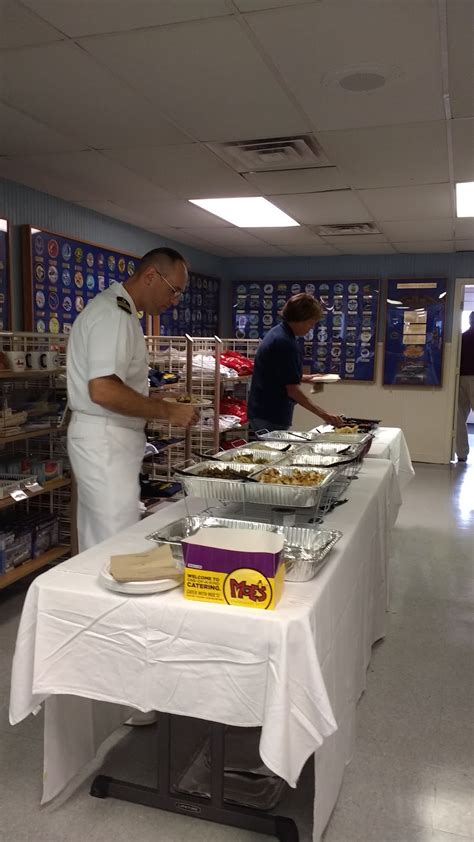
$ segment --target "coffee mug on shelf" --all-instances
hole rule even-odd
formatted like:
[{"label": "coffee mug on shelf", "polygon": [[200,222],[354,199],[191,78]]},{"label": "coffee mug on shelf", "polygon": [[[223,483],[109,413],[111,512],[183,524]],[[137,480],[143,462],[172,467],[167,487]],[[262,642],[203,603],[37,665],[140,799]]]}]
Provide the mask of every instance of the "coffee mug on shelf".
[{"label": "coffee mug on shelf", "polygon": [[26,356],[26,366],[28,370],[39,370],[41,367],[41,359],[42,353],[38,351],[28,351],[25,356]]},{"label": "coffee mug on shelf", "polygon": [[49,370],[56,369],[59,367],[59,356],[57,351],[48,351],[41,354],[41,368]]},{"label": "coffee mug on shelf", "polygon": [[24,371],[26,368],[26,356],[25,352],[19,351],[4,351],[5,355],[8,360],[10,370],[20,372]]}]

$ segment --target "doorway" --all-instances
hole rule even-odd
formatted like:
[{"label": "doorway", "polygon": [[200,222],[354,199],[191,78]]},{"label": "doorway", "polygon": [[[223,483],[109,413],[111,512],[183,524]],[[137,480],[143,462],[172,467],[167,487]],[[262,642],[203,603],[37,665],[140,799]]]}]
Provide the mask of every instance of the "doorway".
[{"label": "doorway", "polygon": [[[454,430],[456,430],[456,425],[458,409],[459,375],[459,368],[461,349],[461,335],[470,327],[470,315],[474,310],[474,283],[467,282],[462,286],[459,304],[460,318],[460,325],[456,317],[453,326],[455,331],[460,329],[458,353],[458,362],[457,367],[458,373],[456,393],[455,420],[455,426]],[[468,463],[474,464],[474,411],[471,407],[471,411],[467,419],[467,428],[469,447]],[[453,459],[456,459],[455,453],[456,445],[456,438],[454,435]]]}]

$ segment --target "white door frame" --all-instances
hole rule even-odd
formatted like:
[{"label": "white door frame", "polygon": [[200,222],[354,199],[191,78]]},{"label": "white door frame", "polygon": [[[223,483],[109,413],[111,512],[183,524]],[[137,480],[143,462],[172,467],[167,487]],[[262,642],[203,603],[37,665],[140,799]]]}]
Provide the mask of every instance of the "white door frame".
[{"label": "white door frame", "polygon": [[462,278],[455,281],[455,292],[453,310],[452,335],[452,355],[455,377],[454,404],[453,409],[452,432],[451,461],[455,459],[455,447],[458,404],[459,380],[461,346],[461,314],[463,310],[463,305],[465,293],[465,287],[474,285],[474,279],[466,278]]}]

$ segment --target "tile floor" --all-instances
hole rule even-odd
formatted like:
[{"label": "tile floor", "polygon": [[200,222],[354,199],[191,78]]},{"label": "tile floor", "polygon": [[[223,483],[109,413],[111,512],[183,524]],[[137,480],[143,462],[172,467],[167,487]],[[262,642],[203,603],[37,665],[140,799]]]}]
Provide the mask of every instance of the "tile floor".
[{"label": "tile floor", "polygon": [[[358,736],[353,760],[347,769],[340,797],[323,842],[465,842],[474,840],[474,637],[472,609],[474,576],[474,457],[468,464],[447,466],[416,465],[417,476],[407,490],[394,535],[395,551],[387,638],[375,647],[366,691],[358,706]],[[110,800],[102,801],[88,797],[89,775],[73,793],[44,808],[39,807],[42,755],[42,715],[10,728],[7,716],[10,665],[16,630],[25,590],[23,584],[0,594],[0,842],[125,842],[132,838],[140,842],[195,842],[205,837],[210,842],[260,842],[267,837],[184,818]],[[129,730],[123,740],[110,749],[106,760],[107,770],[118,776],[125,765],[131,778],[148,784],[153,767],[147,760],[153,729]],[[297,791],[288,793],[278,812],[293,815],[299,825],[301,842],[311,842],[312,769],[308,764]],[[197,736],[185,721],[181,735],[183,746]]]}]

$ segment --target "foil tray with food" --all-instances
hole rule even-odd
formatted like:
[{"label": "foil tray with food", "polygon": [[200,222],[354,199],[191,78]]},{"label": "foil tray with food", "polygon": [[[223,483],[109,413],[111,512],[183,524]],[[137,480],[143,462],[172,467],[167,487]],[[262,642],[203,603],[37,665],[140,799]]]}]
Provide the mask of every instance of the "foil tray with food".
[{"label": "foil tray with food", "polygon": [[350,452],[346,452],[339,454],[324,454],[312,452],[310,447],[299,450],[280,461],[279,465],[287,465],[296,467],[321,468],[333,468],[344,472],[350,476],[354,475],[360,467],[359,452],[356,448],[349,448]]},{"label": "foil tray with food", "polygon": [[245,500],[249,502],[275,506],[308,507],[318,508],[324,493],[335,479],[338,473],[335,469],[322,468],[317,470],[310,468],[298,468],[287,466],[277,466],[258,471],[252,476],[251,481],[245,487]]},{"label": "foil tray with food", "polygon": [[286,569],[285,580],[296,582],[309,581],[319,572],[333,547],[342,536],[342,532],[303,527],[287,526],[278,526],[268,523],[215,517],[204,514],[198,516],[182,518],[161,528],[146,537],[158,544],[165,543],[169,544],[174,558],[181,566],[184,562],[181,541],[193,535],[202,528],[222,528],[262,530],[284,534],[285,544],[283,552]]},{"label": "foil tray with food", "polygon": [[311,430],[306,432],[289,430],[278,430],[270,431],[263,430],[255,432],[257,437],[260,441],[276,442],[281,442],[299,444],[316,440],[319,433],[315,430]]},{"label": "foil tray with food", "polygon": [[364,456],[370,448],[371,443],[373,439],[373,435],[369,433],[343,433],[336,429],[335,430],[317,434],[315,440],[317,443],[322,442],[326,442],[337,443],[349,445],[359,445]]},{"label": "foil tray with food", "polygon": [[202,497],[206,499],[216,499],[226,502],[245,502],[245,481],[262,466],[241,464],[237,462],[220,462],[216,460],[208,460],[193,465],[183,470],[176,471],[184,490],[187,495]]},{"label": "foil tray with food", "polygon": [[241,447],[225,451],[214,454],[214,457],[224,462],[236,462],[240,464],[255,465],[259,466],[270,465],[282,459],[286,454],[280,450],[273,450],[269,448],[261,449],[248,447],[246,448]]}]

